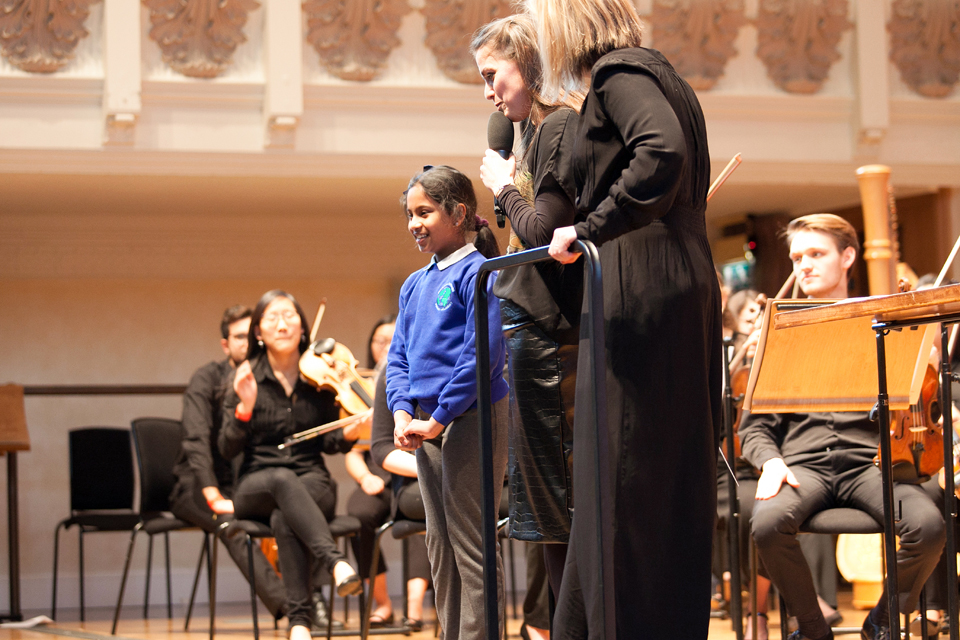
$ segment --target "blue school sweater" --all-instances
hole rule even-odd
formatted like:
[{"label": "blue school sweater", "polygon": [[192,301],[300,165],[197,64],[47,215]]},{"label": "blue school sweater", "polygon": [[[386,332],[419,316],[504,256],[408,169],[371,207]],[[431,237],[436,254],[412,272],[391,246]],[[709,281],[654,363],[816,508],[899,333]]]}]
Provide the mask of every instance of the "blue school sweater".
[{"label": "blue school sweater", "polygon": [[[476,405],[476,370],[474,296],[478,267],[485,259],[471,243],[438,262],[435,258],[429,265],[411,274],[401,288],[398,319],[387,362],[387,399],[391,411],[404,410],[413,415],[417,405],[444,426]],[[505,349],[502,333],[498,298],[492,294],[494,275],[488,281],[488,314],[490,334],[491,398],[494,404],[508,394],[508,386],[502,375]]]}]

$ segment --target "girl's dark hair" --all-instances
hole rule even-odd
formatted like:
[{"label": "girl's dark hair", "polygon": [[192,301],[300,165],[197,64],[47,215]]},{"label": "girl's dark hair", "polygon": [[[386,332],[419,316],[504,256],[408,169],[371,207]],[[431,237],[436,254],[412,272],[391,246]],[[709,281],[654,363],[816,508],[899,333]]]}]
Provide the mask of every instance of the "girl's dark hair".
[{"label": "girl's dark hair", "polygon": [[376,322],[371,331],[367,344],[367,367],[373,369],[377,366],[373,355],[371,345],[377,330],[382,326],[388,324],[392,324],[396,322],[397,315],[393,312],[382,317]]},{"label": "girl's dark hair", "polygon": [[274,289],[263,294],[257,304],[251,316],[251,323],[248,338],[248,360],[252,360],[266,351],[265,347],[258,340],[255,331],[259,326],[267,306],[277,298],[284,297],[291,301],[300,317],[302,332],[299,348],[301,354],[307,350],[309,337],[310,324],[301,306],[292,294],[279,289]]},{"label": "girl's dark hair", "polygon": [[[492,231],[477,215],[477,201],[473,185],[469,178],[457,169],[446,165],[434,166],[428,165],[411,179],[400,200],[403,210],[407,210],[407,193],[415,186],[419,184],[427,197],[437,204],[442,212],[451,218],[466,239],[467,233],[477,233],[473,242],[479,252],[486,258],[492,258],[500,255],[499,245]],[[465,214],[461,216],[456,215],[457,207],[464,204]]]}]

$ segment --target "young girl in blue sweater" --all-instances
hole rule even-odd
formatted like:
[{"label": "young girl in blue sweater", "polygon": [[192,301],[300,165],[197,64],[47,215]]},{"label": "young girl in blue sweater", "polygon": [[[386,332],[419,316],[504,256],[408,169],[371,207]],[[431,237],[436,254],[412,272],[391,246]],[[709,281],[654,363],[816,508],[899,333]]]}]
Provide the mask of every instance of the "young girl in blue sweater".
[{"label": "young girl in blue sweater", "polygon": [[[445,166],[429,167],[412,178],[401,201],[407,214],[408,228],[421,252],[434,254],[430,264],[412,274],[401,288],[397,324],[387,363],[387,400],[395,421],[395,438],[397,447],[415,451],[427,525],[426,540],[435,590],[439,623],[446,640],[484,638],[481,512],[482,492],[477,419],[474,291],[479,266],[486,258],[500,255],[496,240],[486,222],[476,215],[476,198],[471,181],[458,170]],[[502,376],[504,352],[498,299],[491,293],[488,299],[491,376],[495,490],[499,493],[507,459],[507,385]],[[498,554],[498,591],[502,618],[503,573]]]}]

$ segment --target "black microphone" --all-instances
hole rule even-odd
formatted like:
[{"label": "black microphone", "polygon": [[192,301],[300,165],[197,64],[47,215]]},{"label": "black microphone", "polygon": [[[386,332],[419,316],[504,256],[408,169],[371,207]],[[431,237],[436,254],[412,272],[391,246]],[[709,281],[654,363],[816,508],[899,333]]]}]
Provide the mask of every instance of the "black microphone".
[{"label": "black microphone", "polygon": [[[494,111],[490,116],[487,129],[488,147],[498,152],[502,158],[507,159],[512,152],[514,141],[514,125],[501,111]],[[498,228],[505,228],[505,216],[495,195],[494,200],[494,207]]]}]

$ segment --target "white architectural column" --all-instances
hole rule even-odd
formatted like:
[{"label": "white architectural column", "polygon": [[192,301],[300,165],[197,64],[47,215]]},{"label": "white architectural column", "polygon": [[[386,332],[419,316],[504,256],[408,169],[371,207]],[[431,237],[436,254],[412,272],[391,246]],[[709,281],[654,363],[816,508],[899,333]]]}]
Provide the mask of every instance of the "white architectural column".
[{"label": "white architectural column", "polygon": [[264,45],[265,91],[264,100],[265,146],[275,148],[293,148],[296,129],[303,113],[303,76],[302,61],[303,51],[302,10],[300,0],[271,0],[263,3],[265,12],[264,21]]},{"label": "white architectural column", "polygon": [[888,64],[889,52],[889,35],[886,28],[885,3],[880,3],[875,0],[856,0],[856,86],[857,106],[856,141],[861,153],[876,153],[876,148],[882,141],[890,125]]},{"label": "white architectural column", "polygon": [[141,94],[140,3],[129,0],[104,0],[104,57],[103,61],[104,75],[103,110],[105,123],[104,145],[132,145],[134,141],[134,129],[141,110]]}]

